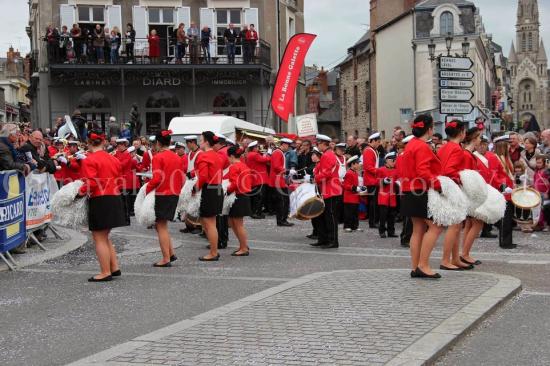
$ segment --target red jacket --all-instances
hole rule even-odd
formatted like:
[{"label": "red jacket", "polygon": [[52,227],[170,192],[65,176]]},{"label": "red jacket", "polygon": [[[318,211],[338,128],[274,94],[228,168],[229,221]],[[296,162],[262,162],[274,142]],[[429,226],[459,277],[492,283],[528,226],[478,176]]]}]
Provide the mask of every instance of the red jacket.
[{"label": "red jacket", "polygon": [[149,169],[150,171],[152,161],[151,156],[151,155],[154,156],[155,154],[150,150],[148,150],[144,152],[142,161],[141,162],[138,166],[139,171],[142,172],[147,172]]},{"label": "red jacket", "polygon": [[227,152],[228,152],[228,148],[226,145],[216,152],[220,155],[222,166],[222,170],[225,170],[229,168],[230,164]]},{"label": "red jacket", "polygon": [[188,167],[188,159],[187,154],[184,153],[184,154],[178,157],[181,159],[182,169],[185,175],[187,173]]},{"label": "red jacket", "polygon": [[[494,166],[495,172],[491,185],[500,191],[502,186],[505,186],[510,188],[514,188],[514,182],[511,176],[507,172],[503,164],[506,164],[511,172],[513,172],[513,163],[509,160],[503,163],[500,158],[495,154],[494,157],[490,156],[489,158],[491,166]],[[511,194],[504,194],[507,201],[511,201]]]},{"label": "red jacket", "polygon": [[[386,167],[378,168],[378,175],[380,187],[378,193],[378,205],[383,206],[393,207],[397,207],[397,190],[396,185],[398,178],[398,173],[397,169],[390,169]],[[384,178],[389,178],[392,182],[389,184],[384,183]]]},{"label": "red jacket", "polygon": [[154,190],[156,190],[155,195],[160,196],[169,196],[174,195],[179,196],[185,180],[185,173],[182,167],[181,160],[177,154],[169,150],[165,150],[158,153],[154,156],[152,164],[153,168],[153,176],[147,185],[146,194],[148,194]]},{"label": "red jacket", "polygon": [[[61,169],[57,170],[54,174],[54,177],[56,181],[64,181],[67,175],[67,165],[62,163],[58,163],[60,167],[61,165]],[[51,159],[55,160],[54,156],[58,153],[61,152],[54,146],[48,146],[48,152]],[[63,151],[68,155],[68,148]]]},{"label": "red jacket", "polygon": [[113,156],[104,151],[98,151],[93,153],[89,153],[86,159],[82,163],[82,179],[84,183],[80,190],[80,194],[84,195],[88,194],[91,198],[102,196],[120,195],[121,183],[120,177],[122,173],[120,161]]},{"label": "red jacket", "polygon": [[122,173],[123,189],[128,190],[133,190],[139,188],[140,184],[139,180],[136,175],[136,170],[139,170],[138,162],[132,158],[131,154],[126,151],[120,152],[121,151],[116,151],[114,156],[121,162],[122,169]]},{"label": "red jacket", "polygon": [[375,150],[370,147],[366,147],[363,152],[362,158],[363,164],[363,177],[365,186],[375,186],[378,184],[377,173],[377,169],[379,162],[379,158],[378,154]]},{"label": "red jacket", "polygon": [[63,180],[63,184],[67,184],[73,182],[82,178],[82,164],[83,160],[79,160],[73,157],[69,159],[66,171],[66,174]]},{"label": "red jacket", "polygon": [[279,149],[275,149],[271,157],[271,164],[269,176],[269,181],[268,183],[270,187],[275,188],[287,188],[287,186],[284,175],[286,171],[285,162],[285,158],[284,153]]},{"label": "red jacket", "polygon": [[232,193],[234,192],[238,195],[242,195],[250,193],[252,189],[252,179],[253,177],[250,170],[247,165],[242,162],[237,162],[237,163],[230,165],[228,175],[223,179],[228,179],[230,183],[227,190],[228,193]]},{"label": "red jacket", "polygon": [[324,199],[342,195],[343,190],[342,185],[339,179],[338,169],[339,167],[335,153],[331,150],[326,150],[323,154],[318,164],[318,172],[315,176],[315,180],[319,188]]},{"label": "red jacket", "polygon": [[346,172],[343,183],[343,187],[344,193],[343,202],[350,204],[360,204],[360,197],[356,190],[356,189],[359,184],[359,176],[357,172],[351,169]]},{"label": "red jacket", "polygon": [[264,156],[257,152],[252,151],[247,154],[246,163],[250,169],[253,175],[253,179],[252,186],[254,187],[267,184],[269,180],[268,166],[271,160],[270,156]]},{"label": "red jacket", "polygon": [[458,144],[454,142],[449,142],[442,146],[437,153],[437,156],[441,162],[442,169],[441,174],[442,175],[450,178],[458,184],[460,183],[460,178],[459,174],[464,168],[464,153],[462,147]]},{"label": "red jacket", "polygon": [[401,188],[403,192],[420,191],[427,191],[429,188],[440,189],[440,183],[437,177],[441,175],[442,168],[439,160],[430,147],[424,140],[417,138],[413,138],[407,145],[403,154],[399,162],[402,184]]},{"label": "red jacket", "polygon": [[223,173],[222,172],[222,163],[221,159],[220,154],[213,150],[208,150],[210,151],[203,152],[199,154],[195,163],[195,170],[198,176],[197,189],[202,189],[204,185],[220,185],[222,182]]},{"label": "red jacket", "polygon": [[464,149],[463,152],[463,158],[464,160],[463,165],[463,169],[476,170],[477,172],[478,168],[478,160],[473,153],[468,150]]},{"label": "red jacket", "polygon": [[196,161],[198,160],[198,156],[197,155],[202,153],[202,150],[198,149],[195,151],[190,151],[187,155],[187,171],[193,179],[196,175],[197,166]]}]

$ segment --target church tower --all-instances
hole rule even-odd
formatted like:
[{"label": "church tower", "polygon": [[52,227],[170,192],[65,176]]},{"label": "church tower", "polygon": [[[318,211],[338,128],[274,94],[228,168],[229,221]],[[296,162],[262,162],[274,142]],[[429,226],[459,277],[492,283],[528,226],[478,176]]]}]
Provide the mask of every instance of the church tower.
[{"label": "church tower", "polygon": [[516,26],[517,32],[517,52],[520,54],[527,55],[535,59],[536,59],[538,52],[540,40],[539,32],[540,30],[538,4],[537,0],[519,0],[517,15],[517,22]]}]

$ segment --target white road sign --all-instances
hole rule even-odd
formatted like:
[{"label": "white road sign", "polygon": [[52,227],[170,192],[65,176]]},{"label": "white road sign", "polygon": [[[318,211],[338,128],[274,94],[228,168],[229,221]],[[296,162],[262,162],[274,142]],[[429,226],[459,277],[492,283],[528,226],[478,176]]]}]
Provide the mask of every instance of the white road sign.
[{"label": "white road sign", "polygon": [[449,79],[472,79],[474,76],[473,72],[469,71],[458,71],[440,70],[440,78]]},{"label": "white road sign", "polygon": [[474,86],[474,82],[471,80],[457,80],[449,79],[451,80],[441,79],[440,82],[440,87],[461,88],[471,88]]},{"label": "white road sign", "polygon": [[445,57],[445,56],[440,58],[440,68],[442,69],[459,70],[469,70],[473,66],[473,62],[470,58],[452,57]]},{"label": "white road sign", "polygon": [[440,99],[443,101],[470,101],[473,97],[474,95],[472,91],[468,89],[446,89],[442,88],[441,90],[440,88]]},{"label": "white road sign", "polygon": [[470,114],[473,110],[474,108],[472,104],[468,102],[441,102],[440,105],[440,113],[443,114]]}]

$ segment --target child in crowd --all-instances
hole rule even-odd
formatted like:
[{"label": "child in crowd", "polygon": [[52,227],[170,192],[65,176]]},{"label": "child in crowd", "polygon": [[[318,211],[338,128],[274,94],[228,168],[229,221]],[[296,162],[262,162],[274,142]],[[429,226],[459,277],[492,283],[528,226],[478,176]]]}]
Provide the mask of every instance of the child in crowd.
[{"label": "child in crowd", "polygon": [[395,234],[395,221],[397,213],[397,189],[396,185],[398,178],[397,171],[395,168],[395,163],[397,155],[394,151],[385,155],[385,166],[379,169],[377,175],[380,180],[380,184],[378,196],[378,202],[380,213],[380,220],[379,233],[381,238],[391,237],[390,238],[398,237]]},{"label": "child in crowd", "polygon": [[345,175],[343,183],[344,193],[344,232],[363,231],[358,228],[359,222],[359,214],[360,192],[366,192],[366,187],[361,186],[359,183],[359,172],[361,169],[360,161],[358,156],[353,156],[347,160],[348,170]]},{"label": "child in crowd", "polygon": [[545,221],[550,227],[550,202],[548,202],[550,198],[550,177],[549,170],[547,166],[548,162],[548,157],[545,155],[537,155],[536,158],[536,164],[534,176],[534,187],[541,195],[543,203],[543,209],[540,215],[539,221],[537,225],[539,229],[544,229]]}]

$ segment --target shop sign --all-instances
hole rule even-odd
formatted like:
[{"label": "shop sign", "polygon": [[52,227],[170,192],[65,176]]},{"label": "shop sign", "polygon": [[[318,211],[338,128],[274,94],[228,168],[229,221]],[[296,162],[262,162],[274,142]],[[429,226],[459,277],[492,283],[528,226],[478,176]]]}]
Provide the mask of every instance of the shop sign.
[{"label": "shop sign", "polygon": [[247,85],[247,80],[245,79],[213,79],[212,81],[212,85],[217,86],[242,86]]},{"label": "shop sign", "polygon": [[143,86],[172,86],[176,87],[182,85],[182,81],[180,78],[174,77],[144,77],[143,80]]}]

